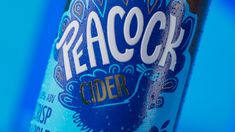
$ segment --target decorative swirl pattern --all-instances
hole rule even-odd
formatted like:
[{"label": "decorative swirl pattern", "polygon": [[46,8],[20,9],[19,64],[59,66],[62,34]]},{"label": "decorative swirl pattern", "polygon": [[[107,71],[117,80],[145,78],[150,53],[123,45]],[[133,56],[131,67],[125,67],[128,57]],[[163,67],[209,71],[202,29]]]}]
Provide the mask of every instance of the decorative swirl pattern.
[{"label": "decorative swirl pattern", "polygon": [[54,71],[54,78],[57,83],[60,87],[63,87],[63,83],[65,79],[64,76],[64,72],[61,66],[56,66],[55,70]]},{"label": "decorative swirl pattern", "polygon": [[62,104],[63,105],[68,108],[73,109],[77,109],[81,107],[82,106],[76,104],[81,104],[81,100],[77,94],[79,90],[78,83],[77,81],[73,81],[69,82],[66,86],[65,91],[60,93],[59,96],[59,100]]},{"label": "decorative swirl pattern", "polygon": [[62,25],[61,29],[62,33],[64,32],[66,28],[70,21],[70,20],[69,16],[65,15],[62,19],[62,22],[61,27]]},{"label": "decorative swirl pattern", "polygon": [[128,73],[133,75],[135,71],[135,70],[133,65],[126,65],[128,66],[124,67],[123,71],[124,73]]},{"label": "decorative swirl pattern", "polygon": [[110,66],[109,69],[109,73],[115,74],[116,73],[120,73],[120,66],[116,64],[114,64]]}]

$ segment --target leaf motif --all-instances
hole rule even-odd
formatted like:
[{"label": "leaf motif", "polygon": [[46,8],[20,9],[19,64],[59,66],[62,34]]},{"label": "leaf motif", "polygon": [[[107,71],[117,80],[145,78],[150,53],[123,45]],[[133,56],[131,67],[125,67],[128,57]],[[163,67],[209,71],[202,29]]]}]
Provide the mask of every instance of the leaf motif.
[{"label": "leaf motif", "polygon": [[165,121],[161,127],[161,129],[164,129],[169,125],[170,121],[171,120],[166,120],[168,121]]},{"label": "leaf motif", "polygon": [[153,10],[157,4],[158,2],[158,0],[147,0],[147,6],[149,15]]},{"label": "leaf motif", "polygon": [[75,1],[72,8],[72,14],[80,21],[78,22],[82,22],[84,18],[85,8],[85,3],[81,0],[77,0],[79,1]]},{"label": "leaf motif", "polygon": [[101,15],[103,18],[106,10],[107,3],[107,0],[92,0],[92,1],[98,10],[100,15]]},{"label": "leaf motif", "polygon": [[128,5],[129,0],[123,0],[124,4],[127,5]]},{"label": "leaf motif", "polygon": [[175,77],[171,78],[170,78],[163,82],[162,85],[162,91],[165,92],[174,92],[178,85],[178,79]]},{"label": "leaf motif", "polygon": [[156,126],[152,126],[149,131],[150,132],[159,132],[159,130]]}]

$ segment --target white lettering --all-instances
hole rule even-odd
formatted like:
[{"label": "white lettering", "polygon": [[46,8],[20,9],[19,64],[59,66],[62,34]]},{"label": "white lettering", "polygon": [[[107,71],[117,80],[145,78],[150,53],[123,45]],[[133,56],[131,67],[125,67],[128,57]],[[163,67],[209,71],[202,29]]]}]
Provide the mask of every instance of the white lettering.
[{"label": "white lettering", "polygon": [[182,42],[185,31],[185,30],[181,28],[180,34],[177,40],[175,41],[177,42],[173,42],[172,43],[175,32],[176,26],[176,17],[172,15],[170,15],[170,27],[168,36],[167,41],[164,52],[163,53],[163,54],[159,63],[160,66],[164,66],[166,62],[168,55],[169,53],[171,56],[171,62],[170,67],[169,69],[173,71],[174,71],[177,60],[177,56],[175,52],[174,48],[178,48],[176,47],[180,46],[181,42]]},{"label": "white lettering", "polygon": [[120,6],[116,6],[112,8],[109,13],[107,22],[108,24],[107,29],[108,35],[107,33],[108,39],[108,41],[111,53],[116,60],[122,62],[126,62],[130,60],[132,58],[134,51],[133,49],[127,49],[126,48],[125,53],[120,53],[120,51],[118,49],[116,41],[115,30],[115,19],[116,15],[119,15],[122,19],[125,13],[125,11]]},{"label": "white lettering", "polygon": [[[79,23],[76,21],[72,21],[68,26],[65,31],[62,37],[58,43],[56,44],[56,48],[59,49],[63,46],[63,55],[65,71],[66,75],[66,79],[69,80],[71,77],[72,79],[72,73],[70,63],[68,52],[74,42],[78,32],[79,27]],[[70,40],[65,41],[71,31],[73,31],[72,34],[72,38],[71,36]]]},{"label": "white lettering", "polygon": [[76,44],[73,50],[72,50],[74,62],[75,66],[76,74],[79,74],[87,70],[87,68],[86,64],[84,64],[81,66],[80,62],[79,58],[80,60],[80,58],[83,54],[83,50],[81,50],[78,54],[78,49],[81,44],[83,40],[83,34],[82,34]]},{"label": "white lettering", "polygon": [[[101,23],[99,18],[97,14],[93,11],[89,14],[87,21],[87,41],[88,51],[90,62],[90,64],[92,68],[97,66],[93,44],[95,42],[99,42],[99,46],[101,53],[103,64],[104,65],[109,64],[110,62],[108,56],[107,48],[106,45],[103,31]],[[92,22],[94,21],[97,33],[97,35],[96,37],[92,37],[92,32],[91,34],[92,26]]]},{"label": "white lettering", "polygon": [[[145,31],[144,30],[144,19],[143,14],[138,7],[133,7],[126,16],[125,21],[124,17],[126,13],[124,9],[119,6],[114,6],[110,11],[108,15],[107,22],[107,32],[104,32],[98,14],[93,11],[90,13],[87,19],[86,28],[87,32],[85,37],[83,32],[78,38],[77,42],[74,42],[78,35],[79,25],[78,21],[72,21],[67,27],[63,35],[60,40],[56,45],[56,49],[58,50],[62,49],[65,72],[67,80],[71,79],[73,75],[72,68],[71,64],[74,64],[77,75],[88,70],[88,60],[82,64],[80,60],[82,56],[89,58],[90,65],[91,69],[97,67],[97,62],[95,54],[94,43],[98,44],[102,59],[102,64],[105,65],[110,64],[109,55],[107,50],[110,49],[110,52],[113,58],[120,62],[127,62],[131,60],[134,56],[135,50],[139,50],[140,56],[143,63],[147,64],[151,64],[155,63],[158,58],[160,58],[159,64],[157,65],[164,66],[169,56],[171,60],[169,69],[174,72],[177,61],[177,55],[175,50],[182,43],[185,32],[185,30],[181,28],[180,33],[176,41],[174,43],[173,40],[175,35],[176,25],[176,17],[170,14],[169,29],[169,33],[167,37],[165,44],[160,43],[155,46],[153,53],[148,53],[148,49],[150,48],[149,42],[151,37],[154,37],[153,33],[157,23],[161,24],[160,25],[159,30],[165,30],[167,21],[166,16],[163,11],[159,11],[153,14],[153,15],[147,24]],[[120,41],[125,44],[132,48],[126,48],[124,53],[121,53],[118,48],[118,45],[116,39],[116,35],[123,35],[126,42]],[[115,31],[116,26],[114,25],[119,24],[116,20],[116,17],[120,17],[124,22],[123,29],[123,34],[120,34]],[[137,28],[134,36],[131,36],[131,24],[135,15],[137,22]],[[87,44],[87,51],[88,55],[84,55],[85,46],[82,46],[82,44]],[[138,43],[140,43],[140,49],[137,49],[134,46]],[[164,50],[162,54],[160,54],[161,49],[163,49],[163,45],[165,46]],[[69,52],[72,52],[72,57],[74,58],[69,58]],[[107,36],[108,45],[108,49],[105,39]],[[94,28],[97,33],[93,33]],[[70,63],[71,60],[75,63]],[[143,34],[143,38],[141,39],[142,34]],[[86,38],[85,42],[82,41]],[[79,47],[81,48],[79,52]],[[137,54],[136,57],[139,57]]]},{"label": "white lettering", "polygon": [[[144,19],[143,15],[141,11],[138,7],[135,7],[131,9],[126,18],[124,25],[124,36],[126,41],[129,45],[133,46],[140,40],[143,30],[144,23]],[[130,32],[131,23],[132,21],[134,16],[136,16],[137,20],[137,28],[135,36],[132,38],[131,39]]]},{"label": "white lettering", "polygon": [[150,38],[154,28],[157,22],[160,22],[160,28],[161,30],[165,29],[166,23],[166,17],[164,13],[162,12],[156,12],[152,17],[149,22],[146,28],[146,30],[144,34],[141,46],[141,57],[144,63],[149,64],[150,64],[154,63],[157,59],[160,53],[161,48],[162,46],[161,44],[157,46],[156,47],[152,55],[149,56],[147,52],[149,41]]}]

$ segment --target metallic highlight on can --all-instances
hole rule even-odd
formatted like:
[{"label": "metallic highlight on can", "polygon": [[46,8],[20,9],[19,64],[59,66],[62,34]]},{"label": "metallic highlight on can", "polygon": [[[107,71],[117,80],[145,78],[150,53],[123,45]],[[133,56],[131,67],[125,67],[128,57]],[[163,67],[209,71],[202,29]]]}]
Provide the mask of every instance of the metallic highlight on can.
[{"label": "metallic highlight on can", "polygon": [[[199,12],[209,4],[206,2],[187,0],[118,0],[114,1],[106,0],[71,0],[68,10],[65,11],[61,20],[57,38],[55,40],[41,92],[38,101],[35,114],[31,124],[30,131],[43,131],[47,132],[62,131],[83,131],[106,132],[132,131],[169,132],[174,131],[181,107],[192,65],[197,42],[199,38],[199,32],[202,27],[203,20],[205,15]],[[204,5],[200,9],[199,5]]]}]

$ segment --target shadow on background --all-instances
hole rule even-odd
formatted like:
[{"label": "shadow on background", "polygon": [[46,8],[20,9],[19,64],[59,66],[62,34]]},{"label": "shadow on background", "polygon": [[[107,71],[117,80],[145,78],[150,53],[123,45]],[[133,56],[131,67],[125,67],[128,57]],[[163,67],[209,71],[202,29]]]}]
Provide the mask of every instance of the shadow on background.
[{"label": "shadow on background", "polygon": [[[10,2],[1,2],[0,9],[2,15],[0,23],[1,27],[0,34],[0,45],[1,49],[0,54],[0,70],[1,74],[0,79],[0,104],[2,105],[0,111],[0,131],[28,131],[29,125],[42,82],[52,44],[56,36],[61,15],[62,16],[65,0],[34,0],[33,2],[28,0],[22,1],[11,0]],[[235,112],[235,95],[235,76],[235,44],[234,40],[235,34],[235,18],[233,6],[235,5],[235,0],[228,0],[226,1],[218,0],[212,2],[208,18],[204,30],[193,73],[188,90],[185,103],[180,120],[178,128],[178,132],[222,132],[231,132],[235,131]]]}]

